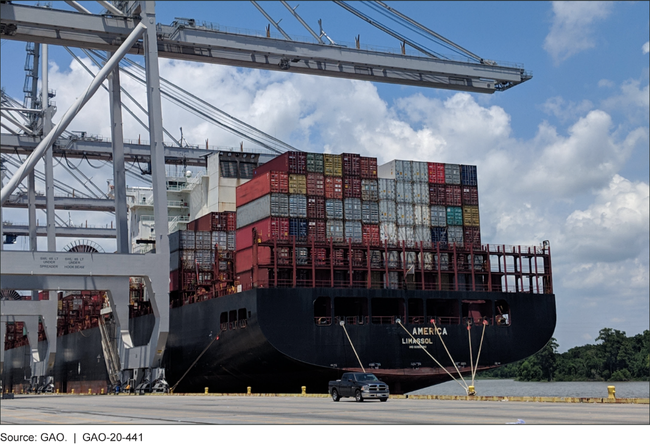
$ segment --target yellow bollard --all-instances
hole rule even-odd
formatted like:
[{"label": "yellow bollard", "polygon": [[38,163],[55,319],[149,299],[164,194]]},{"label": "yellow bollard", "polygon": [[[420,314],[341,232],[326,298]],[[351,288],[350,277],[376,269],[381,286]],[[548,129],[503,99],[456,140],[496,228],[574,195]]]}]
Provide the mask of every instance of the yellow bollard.
[{"label": "yellow bollard", "polygon": [[88,394],[91,395],[92,394],[92,390],[90,387],[88,390]]},{"label": "yellow bollard", "polygon": [[301,386],[302,394],[302,395],[306,395],[306,386]]},{"label": "yellow bollard", "polygon": [[475,387],[470,385],[469,387],[468,385],[468,394],[469,396],[473,396],[476,395],[475,388]]},{"label": "yellow bollard", "polygon": [[102,396],[104,393],[104,388],[101,388],[100,393]]},{"label": "yellow bollard", "polygon": [[249,385],[247,388],[247,395],[251,395],[251,391],[252,389]]},{"label": "yellow bollard", "polygon": [[71,389],[71,394],[74,394],[74,388]]},{"label": "yellow bollard", "polygon": [[609,386],[607,387],[608,391],[608,399],[615,399],[615,386]]},{"label": "yellow bollard", "polygon": [[208,387],[205,387],[205,393],[207,396],[208,392]]}]

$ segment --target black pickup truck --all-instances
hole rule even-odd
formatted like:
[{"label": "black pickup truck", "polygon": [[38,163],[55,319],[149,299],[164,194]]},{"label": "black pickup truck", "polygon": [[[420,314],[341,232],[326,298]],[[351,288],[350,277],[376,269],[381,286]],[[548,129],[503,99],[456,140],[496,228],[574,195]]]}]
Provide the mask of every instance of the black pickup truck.
[{"label": "black pickup truck", "polygon": [[351,372],[343,374],[340,380],[332,381],[329,382],[329,393],[334,401],[338,402],[341,397],[354,397],[358,403],[368,399],[378,399],[383,402],[387,401],[389,396],[389,388],[387,384],[377,379],[375,375],[371,373]]}]

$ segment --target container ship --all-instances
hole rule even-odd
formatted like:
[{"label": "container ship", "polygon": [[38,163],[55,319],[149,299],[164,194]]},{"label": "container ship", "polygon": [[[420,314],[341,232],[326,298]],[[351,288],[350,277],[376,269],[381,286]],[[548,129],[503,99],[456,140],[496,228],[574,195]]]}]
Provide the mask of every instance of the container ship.
[{"label": "container ship", "polygon": [[[165,378],[176,392],[242,393],[251,390],[264,393],[299,393],[303,386],[311,393],[326,393],[328,381],[350,371],[370,371],[389,384],[392,394],[402,394],[526,358],[541,349],[552,336],[557,321],[549,242],[528,246],[483,244],[481,240],[477,166],[400,160],[378,165],[377,159],[347,152],[341,155],[291,151],[267,160],[258,155],[236,152],[221,152],[208,158],[209,183],[199,187],[179,187],[190,194],[168,201],[180,209],[170,236],[170,330],[164,359]],[[113,319],[101,309],[107,305],[100,292],[60,296],[57,352],[52,383],[60,392],[97,392],[112,385],[142,382],[143,375],[116,376],[109,366],[107,340],[116,336]],[[3,382],[15,389],[29,378],[30,349],[17,323],[7,334]],[[136,346],[146,343],[155,323],[142,286],[133,279],[130,329]],[[146,208],[147,198],[136,196],[130,206],[134,250],[152,248],[145,238],[147,218],[138,217],[138,206]]]}]

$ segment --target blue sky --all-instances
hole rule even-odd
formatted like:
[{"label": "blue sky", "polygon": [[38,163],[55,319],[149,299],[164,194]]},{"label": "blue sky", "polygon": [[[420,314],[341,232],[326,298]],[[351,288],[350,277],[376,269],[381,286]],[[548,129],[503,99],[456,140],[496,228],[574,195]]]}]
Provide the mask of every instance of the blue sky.
[{"label": "blue sky", "polygon": [[[553,250],[554,281],[558,308],[558,323],[555,335],[562,351],[574,346],[595,342],[599,330],[608,326],[633,335],[649,328],[649,203],[649,124],[648,78],[649,2],[386,2],[393,7],[485,59],[520,64],[533,73],[533,79],[505,92],[486,95],[391,85],[161,60],[161,75],[237,117],[305,151],[354,152],[377,157],[381,163],[397,158],[473,164],[478,166],[481,222],[484,243],[535,245],[548,238]],[[268,22],[250,2],[157,2],[157,21],[167,24],[180,17],[263,33]],[[399,50],[399,42],[330,2],[303,2],[296,11],[318,32],[318,18],[332,40],[352,46],[358,34],[362,44]],[[50,80],[61,115],[91,79],[61,48],[50,47]],[[187,141],[198,145],[239,146],[239,139],[163,102],[164,124],[175,136],[182,125]],[[2,41],[2,86],[12,96],[22,101],[24,43]],[[68,129],[110,135],[106,96],[102,90]],[[260,2],[267,12],[292,36],[310,36],[279,2]],[[132,122],[125,122],[125,137],[135,139],[145,131]],[[95,2],[80,2],[96,13],[102,10]],[[398,30],[403,30],[375,13],[373,17]],[[55,8],[70,9],[64,2],[53,2]],[[433,50],[444,50],[417,37]],[[144,97],[135,87],[131,94]],[[357,8],[372,11],[356,1]]]}]

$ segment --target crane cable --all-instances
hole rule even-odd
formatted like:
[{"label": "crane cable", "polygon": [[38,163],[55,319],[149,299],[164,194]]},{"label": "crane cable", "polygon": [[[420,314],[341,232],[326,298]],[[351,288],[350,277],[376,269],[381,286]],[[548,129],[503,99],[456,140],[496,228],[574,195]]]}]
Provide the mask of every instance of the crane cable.
[{"label": "crane cable", "polygon": [[[459,381],[442,365],[422,346],[404,326],[398,318],[397,322],[405,331],[426,354],[455,381],[460,384],[467,393],[468,390],[467,385],[463,379],[465,386]],[[462,380],[462,376],[458,370],[458,368],[456,368],[461,378]]]},{"label": "crane cable", "polygon": [[366,372],[364,367],[363,366],[355,348],[345,327],[345,321],[341,320],[339,323],[342,328],[343,326],[343,329],[345,333],[359,363],[363,372],[365,373]]}]

